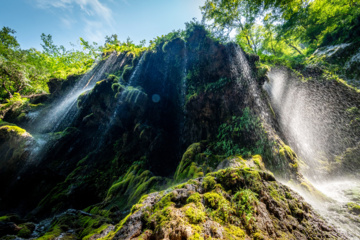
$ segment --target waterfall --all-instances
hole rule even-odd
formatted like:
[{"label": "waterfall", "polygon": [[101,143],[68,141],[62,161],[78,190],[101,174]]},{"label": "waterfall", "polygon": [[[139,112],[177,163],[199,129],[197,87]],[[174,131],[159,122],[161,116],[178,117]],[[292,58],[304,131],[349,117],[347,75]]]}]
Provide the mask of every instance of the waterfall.
[{"label": "waterfall", "polygon": [[300,165],[300,171],[313,185],[316,188],[332,200],[327,202],[317,199],[309,194],[304,192],[300,189],[295,189],[324,217],[347,236],[352,239],[360,237],[360,228],[356,220],[352,220],[351,214],[348,213],[346,204],[352,201],[347,192],[352,191],[360,192],[360,180],[351,178],[335,176],[328,176],[326,173],[326,168],[331,160],[334,161],[334,155],[338,154],[346,148],[347,141],[343,141],[346,137],[355,138],[345,127],[346,120],[344,115],[343,110],[349,107],[346,101],[340,99],[338,89],[325,88],[319,80],[304,83],[289,74],[288,70],[280,69],[272,69],[268,74],[269,82],[264,83],[263,88],[268,94],[271,100],[271,104],[277,115],[281,131],[290,147],[294,149],[301,161],[305,163]]},{"label": "waterfall", "polygon": [[143,53],[138,63],[135,67],[135,69],[131,75],[129,80],[125,87],[117,98],[117,100],[116,105],[108,123],[104,125],[100,125],[98,131],[100,135],[96,138],[98,139],[97,144],[96,150],[99,150],[104,145],[105,141],[106,138],[112,126],[113,126],[118,115],[122,110],[121,108],[122,106],[121,102],[125,101],[130,102],[132,102],[136,104],[139,97],[139,96],[142,92],[134,87],[137,83],[137,81],[141,73],[141,70],[143,66],[146,53]]},{"label": "waterfall", "polygon": [[34,137],[37,145],[33,147],[30,159],[41,158],[41,154],[44,154],[44,149],[47,149],[47,144],[51,144],[51,138],[47,133],[51,132],[62,131],[72,123],[78,113],[77,104],[77,100],[80,95],[92,89],[97,82],[105,78],[107,74],[113,66],[117,59],[116,53],[114,51],[100,66],[98,62],[96,62],[94,67],[87,73],[83,75],[67,93],[62,97],[54,102],[48,107],[39,111],[30,113],[28,114],[32,117],[31,124],[33,125],[30,130]]},{"label": "waterfall", "polygon": [[[79,96],[89,90],[93,88],[97,82],[105,78],[105,73],[108,73],[110,68],[112,67],[117,59],[116,53],[112,53],[99,68],[95,67],[90,71],[80,78],[68,93],[64,94],[64,96],[58,100],[52,103],[50,107],[45,109],[46,113],[44,114],[38,114],[36,118],[32,119],[35,126],[31,129],[32,132],[39,133],[59,131],[62,130],[66,127],[70,125],[77,111],[76,107],[76,103]],[[62,129],[58,128],[62,125],[65,125]]]},{"label": "waterfall", "polygon": [[181,100],[182,107],[184,110],[185,112],[186,93],[187,87],[187,66],[188,62],[187,49],[187,45],[185,40],[184,42],[184,48],[183,65],[182,77],[181,90]]},{"label": "waterfall", "polygon": [[[243,89],[246,88],[246,92],[250,95],[246,99],[246,104],[254,109],[260,117],[265,125],[271,124],[270,123],[269,115],[264,103],[260,96],[260,90],[257,84],[256,80],[253,75],[253,71],[245,54],[241,48],[235,45],[228,45],[227,49],[231,66],[230,67],[231,71],[231,75],[236,78],[239,89]],[[230,46],[233,49],[229,49]]]}]

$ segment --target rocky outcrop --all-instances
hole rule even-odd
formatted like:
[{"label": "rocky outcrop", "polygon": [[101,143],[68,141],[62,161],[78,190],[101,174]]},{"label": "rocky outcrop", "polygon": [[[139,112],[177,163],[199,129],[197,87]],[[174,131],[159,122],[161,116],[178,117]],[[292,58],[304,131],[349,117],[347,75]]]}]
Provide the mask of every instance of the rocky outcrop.
[{"label": "rocky outcrop", "polygon": [[219,239],[337,239],[346,239],[323,221],[317,213],[297,194],[276,181],[272,175],[264,171],[260,171],[253,168],[238,168],[223,169],[200,178],[194,179],[165,191],[154,193],[144,196],[132,209],[130,214],[117,226],[116,230],[108,234],[106,239],[206,239],[210,238]]}]

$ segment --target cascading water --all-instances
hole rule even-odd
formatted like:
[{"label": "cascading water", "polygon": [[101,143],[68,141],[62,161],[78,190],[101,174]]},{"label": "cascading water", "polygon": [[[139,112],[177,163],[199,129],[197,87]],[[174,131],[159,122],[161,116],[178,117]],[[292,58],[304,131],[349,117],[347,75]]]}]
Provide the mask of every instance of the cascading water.
[{"label": "cascading water", "polygon": [[185,102],[186,98],[187,80],[187,66],[188,62],[187,51],[187,45],[185,40],[184,43],[184,48],[183,65],[183,70],[182,75],[183,73],[182,80],[181,93],[182,97],[182,101],[181,103],[184,110],[185,112]]},{"label": "cascading water", "polygon": [[245,104],[251,107],[261,119],[264,127],[269,132],[269,136],[274,134],[273,133],[272,123],[268,109],[268,108],[261,97],[261,93],[255,78],[252,73],[252,69],[249,63],[249,61],[246,57],[244,52],[239,46],[235,45],[227,45],[227,51],[229,56],[231,76],[236,78],[239,89],[246,89],[245,93],[241,94],[247,94],[247,97],[245,97]]},{"label": "cascading water", "polygon": [[33,136],[37,144],[32,148],[32,158],[39,157],[39,155],[51,138],[47,133],[63,130],[70,125],[78,111],[76,106],[77,100],[80,95],[93,88],[97,82],[103,79],[110,69],[114,67],[114,64],[117,59],[117,54],[114,52],[107,58],[103,64],[98,67],[98,62],[95,63],[95,67],[79,79],[69,92],[60,99],[52,103],[48,108],[29,113],[29,116],[33,118],[30,122],[31,126],[29,129]]},{"label": "cascading water", "polygon": [[117,116],[121,110],[121,106],[120,102],[123,101],[132,102],[137,103],[138,99],[142,92],[134,87],[141,72],[141,69],[143,65],[146,53],[143,53],[138,63],[135,68],[135,69],[131,75],[127,85],[126,84],[125,88],[120,94],[120,95],[116,97],[118,98],[116,106],[114,109],[113,113],[109,121],[105,126],[101,126],[98,130],[100,134],[100,138],[99,138],[97,146],[97,150],[101,148],[104,145],[106,136],[108,135],[109,131],[114,124],[114,120],[115,121]]},{"label": "cascading water", "polygon": [[304,198],[314,206],[320,214],[347,236],[352,239],[360,239],[360,227],[355,217],[349,213],[346,204],[354,200],[348,193],[352,191],[360,192],[360,182],[354,178],[346,177],[332,176],[327,173],[328,169],[329,163],[338,154],[346,148],[350,141],[345,139],[356,139],[352,132],[346,129],[346,119],[342,110],[352,106],[344,101],[340,101],[337,92],[327,88],[322,87],[320,82],[306,83],[300,81],[291,76],[285,69],[273,69],[268,74],[269,82],[266,82],[263,87],[267,92],[271,100],[271,104],[276,113],[280,126],[281,131],[289,145],[293,148],[303,163],[300,167],[302,174],[320,191],[331,200],[326,202],[313,197],[299,189],[294,189],[302,194]]},{"label": "cascading water", "polygon": [[[75,111],[72,111],[76,105],[76,102],[79,96],[85,92],[93,88],[97,82],[103,79],[105,75],[104,74],[108,72],[109,68],[113,67],[115,60],[116,62],[117,57],[116,53],[112,53],[101,66],[100,69],[94,68],[79,79],[72,89],[60,99],[54,102],[50,107],[46,109],[46,115],[39,114],[34,118],[32,122],[35,123],[35,127],[31,131],[36,133],[40,133],[52,131],[57,131],[60,125],[64,124],[63,121],[66,120],[72,121],[72,118],[68,119],[68,114],[73,115]],[[66,123],[65,123],[65,125],[70,125]]]}]

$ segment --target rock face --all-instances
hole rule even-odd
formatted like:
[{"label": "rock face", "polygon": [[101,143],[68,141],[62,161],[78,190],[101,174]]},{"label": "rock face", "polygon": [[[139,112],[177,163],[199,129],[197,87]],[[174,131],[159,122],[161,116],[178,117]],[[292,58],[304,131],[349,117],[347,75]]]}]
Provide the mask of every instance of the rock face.
[{"label": "rock face", "polygon": [[287,187],[276,182],[273,176],[267,172],[246,168],[230,168],[209,174],[205,177],[194,179],[163,192],[146,195],[132,208],[131,212],[120,224],[117,229],[107,235],[107,239],[231,239],[345,239],[330,226],[325,223],[300,196],[292,191]]}]

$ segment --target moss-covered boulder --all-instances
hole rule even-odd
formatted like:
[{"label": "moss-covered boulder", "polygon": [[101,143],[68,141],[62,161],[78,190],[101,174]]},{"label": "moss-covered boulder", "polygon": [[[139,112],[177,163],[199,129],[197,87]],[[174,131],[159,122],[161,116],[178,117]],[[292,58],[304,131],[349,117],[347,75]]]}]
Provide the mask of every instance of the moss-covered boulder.
[{"label": "moss-covered boulder", "polygon": [[0,154],[1,158],[0,165],[0,175],[2,175],[0,178],[10,177],[12,173],[17,170],[24,165],[27,158],[30,154],[31,147],[34,142],[33,137],[26,130],[19,127],[14,124],[8,123],[0,120]]},{"label": "moss-covered boulder", "polygon": [[345,239],[337,231],[322,220],[319,216],[299,195],[280,183],[276,182],[272,175],[266,172],[245,167],[239,167],[220,170],[209,174],[205,177],[197,178],[162,192],[158,192],[146,195],[133,207],[129,215],[118,224],[115,230],[110,233],[103,239],[233,239]]}]

